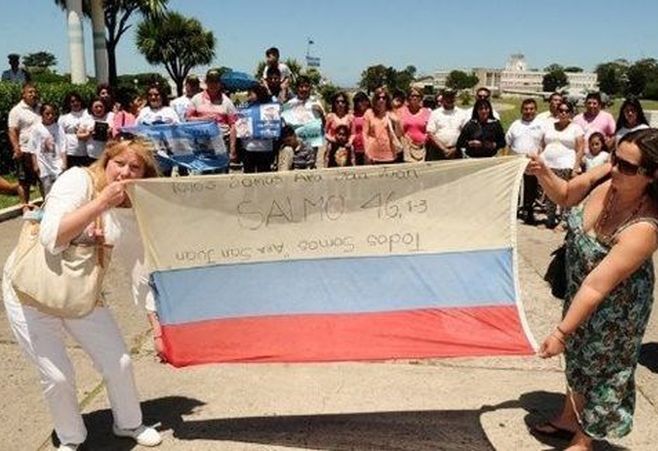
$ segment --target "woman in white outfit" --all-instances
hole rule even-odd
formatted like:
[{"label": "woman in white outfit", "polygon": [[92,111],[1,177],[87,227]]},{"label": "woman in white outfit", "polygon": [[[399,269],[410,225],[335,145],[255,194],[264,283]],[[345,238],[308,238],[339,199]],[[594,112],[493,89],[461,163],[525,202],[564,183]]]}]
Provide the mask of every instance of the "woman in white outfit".
[{"label": "woman in white outfit", "polygon": [[[70,319],[50,315],[20,303],[12,286],[10,275],[14,257],[12,252],[5,265],[2,287],[9,324],[27,359],[37,366],[45,397],[53,419],[61,450],[74,450],[86,440],[87,432],[81,416],[76,395],[74,370],[65,348],[64,331],[68,332],[89,355],[104,379],[114,418],[113,430],[115,435],[134,438],[140,445],[155,446],[162,441],[156,429],[144,426],[129,354],[113,316],[101,298],[91,313],[81,318]],[[49,252],[55,254],[63,251],[73,242],[95,242],[97,236],[103,234],[106,244],[114,246],[113,255],[124,259],[132,275],[133,292],[136,298],[152,308],[152,298],[148,287],[143,264],[143,250],[134,215],[125,192],[126,181],[156,176],[157,172],[152,150],[146,142],[138,140],[109,142],[101,157],[87,170],[75,167],[62,174],[54,184],[48,197],[41,225],[40,240]],[[95,220],[102,215],[103,229],[96,229]],[[94,191],[98,194],[91,200]]]}]

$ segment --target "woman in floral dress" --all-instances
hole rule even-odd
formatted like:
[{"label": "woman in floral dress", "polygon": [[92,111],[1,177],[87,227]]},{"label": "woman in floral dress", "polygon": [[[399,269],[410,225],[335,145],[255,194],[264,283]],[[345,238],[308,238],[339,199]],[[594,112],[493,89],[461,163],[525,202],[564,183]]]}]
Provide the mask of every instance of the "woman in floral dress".
[{"label": "woman in floral dress", "polygon": [[550,421],[532,427],[532,433],[571,438],[568,450],[591,450],[593,439],[624,436],[631,432],[635,402],[634,374],[641,344],[653,302],[654,275],[651,257],[658,247],[658,129],[647,129],[628,134],[621,141],[610,162],[567,182],[556,175],[537,157],[533,157],[528,169],[538,178],[548,196],[562,206],[575,206],[568,220],[566,267],[568,285],[562,320],[541,345],[539,356],[546,358],[565,352],[568,389],[562,411]]}]

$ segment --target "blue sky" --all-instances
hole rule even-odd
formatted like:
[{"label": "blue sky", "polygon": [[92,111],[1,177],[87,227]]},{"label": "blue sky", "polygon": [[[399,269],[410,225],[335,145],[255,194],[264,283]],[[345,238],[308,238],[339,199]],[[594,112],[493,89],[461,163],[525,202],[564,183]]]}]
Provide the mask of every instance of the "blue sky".
[{"label": "blue sky", "polygon": [[[419,0],[381,1],[373,0],[288,0],[266,1],[170,0],[170,9],[198,18],[206,28],[213,31],[218,41],[215,63],[251,73],[267,48],[274,45],[280,48],[283,56],[303,60],[306,50],[306,37],[314,39],[312,53],[322,58],[322,72],[336,83],[345,86],[354,85],[366,66],[380,63],[401,69],[410,64],[415,65],[421,74],[439,69],[482,67],[503,67],[510,53],[524,53],[530,67],[541,68],[553,62],[592,70],[598,63],[619,58],[634,60],[646,57],[658,57],[658,2],[650,0],[624,1],[556,0],[545,2],[534,1],[474,0],[467,1]],[[50,0],[2,1],[0,56],[14,51],[22,54],[45,50],[55,54],[59,62],[58,72],[69,72],[65,14]],[[165,69],[148,65],[134,47],[134,35],[131,29],[119,44],[118,68],[121,74]],[[85,43],[88,51],[87,70],[92,71],[90,22],[85,22]],[[3,57],[0,67],[7,64]]]}]

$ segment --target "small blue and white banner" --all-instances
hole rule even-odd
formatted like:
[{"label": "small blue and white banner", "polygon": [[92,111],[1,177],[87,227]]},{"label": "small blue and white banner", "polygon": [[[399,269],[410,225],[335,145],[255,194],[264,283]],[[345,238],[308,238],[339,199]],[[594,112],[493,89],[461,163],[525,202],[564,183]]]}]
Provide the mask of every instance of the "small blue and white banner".
[{"label": "small blue and white banner", "polygon": [[239,109],[236,125],[237,138],[270,139],[279,139],[281,131],[281,106],[277,103],[267,103],[243,108]]},{"label": "small blue and white banner", "polygon": [[324,143],[324,132],[321,119],[314,109],[316,108],[320,110],[321,107],[313,102],[308,102],[307,104],[295,103],[290,102],[284,106],[284,109],[281,115],[285,123],[293,127],[298,137],[304,141],[308,145],[312,147],[321,147]]}]

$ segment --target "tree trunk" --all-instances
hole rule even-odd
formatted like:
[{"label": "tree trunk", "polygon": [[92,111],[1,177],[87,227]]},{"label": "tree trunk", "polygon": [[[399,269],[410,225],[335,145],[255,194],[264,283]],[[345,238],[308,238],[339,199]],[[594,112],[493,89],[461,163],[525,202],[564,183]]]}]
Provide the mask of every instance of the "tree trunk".
[{"label": "tree trunk", "polygon": [[107,55],[108,59],[109,79],[109,84],[116,88],[118,79],[117,73],[116,60],[116,56],[115,49],[116,43],[114,43],[107,41]]}]

